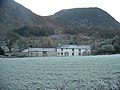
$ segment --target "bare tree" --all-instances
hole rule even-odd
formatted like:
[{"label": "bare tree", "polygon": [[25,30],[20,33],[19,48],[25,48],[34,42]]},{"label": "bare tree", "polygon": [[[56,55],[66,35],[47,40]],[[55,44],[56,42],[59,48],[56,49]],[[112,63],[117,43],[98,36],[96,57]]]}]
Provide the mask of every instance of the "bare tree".
[{"label": "bare tree", "polygon": [[5,43],[9,50],[9,52],[13,52],[11,51],[14,45],[19,38],[19,35],[13,32],[9,31],[10,32],[6,33],[5,39]]},{"label": "bare tree", "polygon": [[23,50],[29,46],[28,44],[29,40],[25,38],[22,37],[20,38],[16,41],[16,44],[18,47],[19,52]]},{"label": "bare tree", "polygon": [[114,36],[116,37],[113,37],[112,45],[114,45],[116,52],[116,53],[120,53],[120,37],[118,36]]}]

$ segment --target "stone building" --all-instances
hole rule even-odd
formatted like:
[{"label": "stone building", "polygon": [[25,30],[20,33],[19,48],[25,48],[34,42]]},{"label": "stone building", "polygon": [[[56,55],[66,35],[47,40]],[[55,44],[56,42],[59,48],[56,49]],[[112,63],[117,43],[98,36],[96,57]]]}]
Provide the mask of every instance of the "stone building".
[{"label": "stone building", "polygon": [[55,48],[31,48],[23,50],[22,53],[23,54],[29,57],[45,57],[60,56],[86,56],[91,55],[91,49],[89,45],[60,45]]},{"label": "stone building", "polygon": [[87,56],[91,54],[91,49],[89,45],[61,45],[57,47],[57,56]]},{"label": "stone building", "polygon": [[56,48],[28,48],[30,49],[26,49],[22,51],[22,53],[26,54],[26,56],[31,57],[49,57],[56,56]]}]

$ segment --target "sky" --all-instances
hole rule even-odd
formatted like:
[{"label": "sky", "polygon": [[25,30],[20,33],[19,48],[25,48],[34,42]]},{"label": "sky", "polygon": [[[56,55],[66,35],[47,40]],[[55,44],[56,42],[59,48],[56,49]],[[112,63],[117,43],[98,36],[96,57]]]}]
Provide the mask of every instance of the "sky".
[{"label": "sky", "polygon": [[119,22],[120,22],[120,11],[119,13],[120,9],[119,11],[120,7],[120,0],[13,0],[21,4],[32,11],[33,12],[41,16],[45,16],[52,15],[57,12],[63,9],[79,8],[95,7],[101,8],[102,9],[107,12]]}]

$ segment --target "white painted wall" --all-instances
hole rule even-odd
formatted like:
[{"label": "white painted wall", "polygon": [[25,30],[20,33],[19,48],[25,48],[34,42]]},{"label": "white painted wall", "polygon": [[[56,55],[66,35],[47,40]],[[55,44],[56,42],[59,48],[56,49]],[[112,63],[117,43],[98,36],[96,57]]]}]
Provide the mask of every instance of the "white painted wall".
[{"label": "white painted wall", "polygon": [[[74,51],[71,49],[67,49],[63,48],[63,52],[61,49],[57,49],[57,56],[67,56],[65,54],[67,51],[69,54],[69,56],[79,56],[79,52],[80,53],[82,52],[78,50],[80,49],[74,49]],[[62,52],[64,54],[62,55],[61,54]],[[74,55],[71,54],[74,53]],[[58,54],[59,52],[60,54]]]},{"label": "white painted wall", "polygon": [[[74,51],[71,50],[73,49],[69,49],[63,48],[63,49],[62,51],[60,47],[58,50],[57,48],[57,56],[66,56],[65,53],[68,52],[69,54],[69,56],[83,56],[83,52],[87,50],[90,54],[91,52],[91,50],[83,48],[79,49],[74,49]],[[63,53],[63,55],[60,54]],[[71,54],[74,53],[74,55]],[[79,55],[79,53],[80,53],[80,54]]]}]

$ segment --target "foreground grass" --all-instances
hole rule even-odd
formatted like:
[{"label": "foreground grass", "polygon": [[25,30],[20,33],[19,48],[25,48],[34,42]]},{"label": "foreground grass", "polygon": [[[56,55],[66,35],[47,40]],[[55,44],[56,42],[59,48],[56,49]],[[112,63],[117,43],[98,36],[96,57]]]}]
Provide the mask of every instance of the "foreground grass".
[{"label": "foreground grass", "polygon": [[120,90],[120,55],[106,55],[104,56],[93,56],[73,57],[48,57],[42,58],[44,57],[34,58],[0,58],[0,90]]}]

